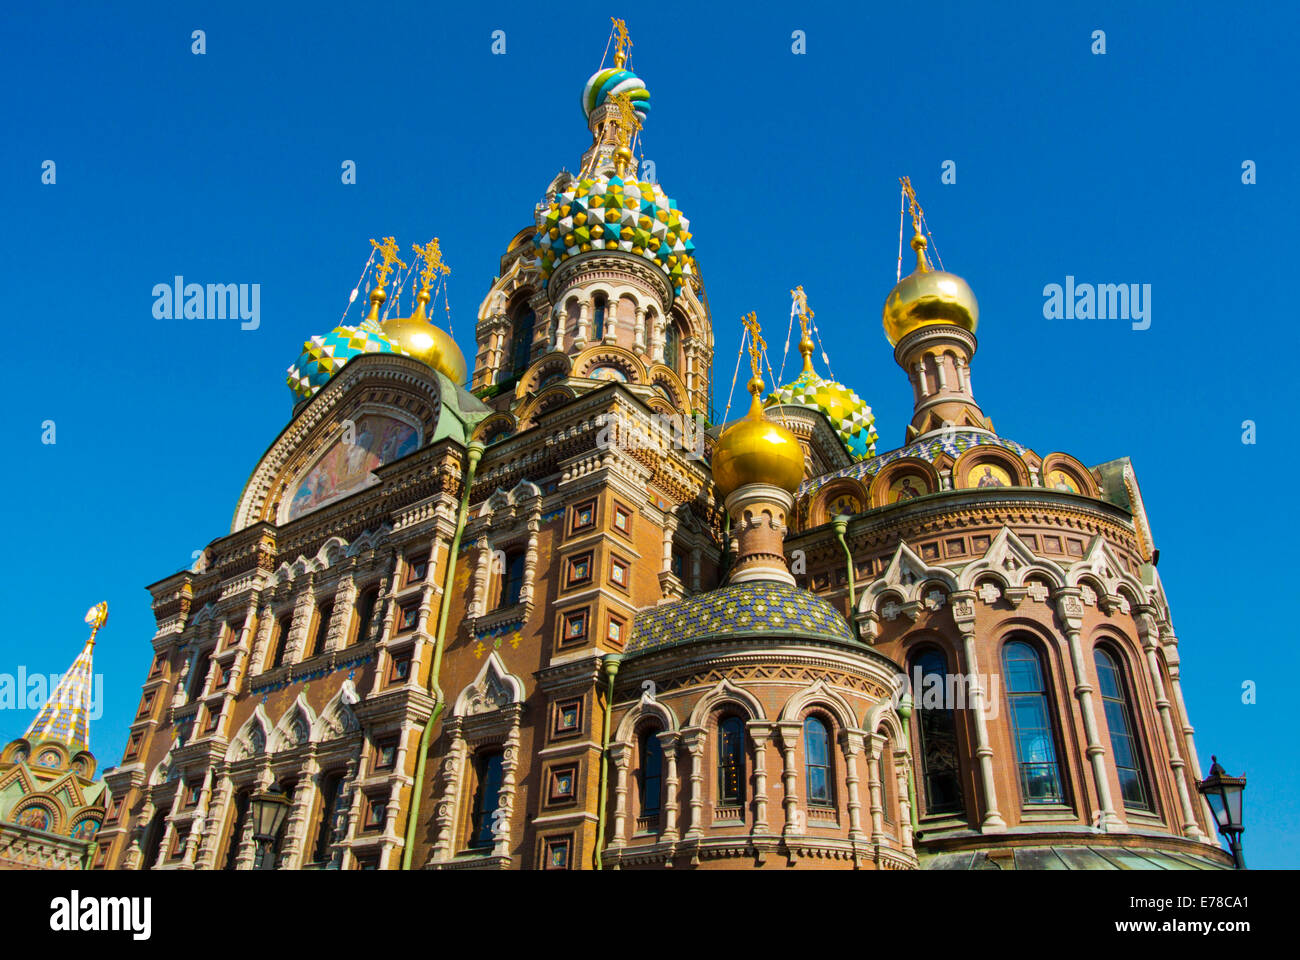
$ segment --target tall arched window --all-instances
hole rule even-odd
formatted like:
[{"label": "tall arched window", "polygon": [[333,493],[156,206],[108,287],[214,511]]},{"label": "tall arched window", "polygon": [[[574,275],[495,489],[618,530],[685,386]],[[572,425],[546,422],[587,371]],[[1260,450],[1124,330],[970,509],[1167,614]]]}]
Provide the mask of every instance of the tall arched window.
[{"label": "tall arched window", "polygon": [[664,363],[675,372],[679,372],[680,334],[676,324],[673,320],[669,319],[665,326]]},{"label": "tall arched window", "polygon": [[193,674],[189,679],[189,699],[193,700],[203,694],[211,664],[214,648],[210,648],[202,653],[197,659]]},{"label": "tall arched window", "polygon": [[274,634],[272,640],[272,653],[267,669],[275,669],[283,664],[287,648],[292,621],[292,613],[290,612],[279,617],[274,628]]},{"label": "tall arched window", "polygon": [[311,637],[308,643],[306,656],[309,658],[317,655],[323,651],[328,632],[329,623],[332,617],[334,604],[332,600],[322,603],[317,611]]},{"label": "tall arched window", "polygon": [[1132,712],[1121,669],[1117,660],[1109,651],[1097,647],[1094,657],[1105,715],[1125,808],[1147,811],[1150,807],[1132,716]]},{"label": "tall arched window", "polygon": [[1041,660],[1035,648],[1024,641],[1011,641],[1004,646],[1002,656],[1012,732],[1016,750],[1023,803],[1029,804],[1062,802],[1063,796],[1060,773],[1055,751],[1055,738]]},{"label": "tall arched window", "polygon": [[718,773],[719,779],[718,802],[726,806],[742,805],[745,801],[745,792],[744,723],[739,717],[731,716],[723,719],[718,725]]},{"label": "tall arched window", "polygon": [[249,808],[251,792],[251,788],[246,788],[239,791],[235,798],[229,833],[226,842],[226,852],[222,869],[234,871],[242,839],[244,824]]},{"label": "tall arched window", "polygon": [[473,848],[492,847],[494,840],[494,826],[493,815],[499,807],[501,786],[503,777],[503,753],[498,751],[480,754],[475,765],[477,777],[477,785],[473,803],[473,813],[471,835],[469,846]]},{"label": "tall arched window", "polygon": [[497,609],[501,609],[519,604],[524,576],[524,565],[525,555],[523,551],[515,551],[506,555],[504,568],[501,572],[500,588],[498,594]]},{"label": "tall arched window", "polygon": [[365,642],[369,637],[379,596],[379,586],[372,586],[363,591],[356,605],[357,615],[357,625],[355,635],[352,642],[357,643]]},{"label": "tall arched window", "polygon": [[917,717],[925,808],[927,814],[951,813],[963,809],[956,723],[953,707],[943,696],[949,671],[946,655],[938,648],[928,647],[913,657],[911,674],[914,681],[919,677],[917,688],[912,691]]},{"label": "tall arched window", "polygon": [[808,716],[804,722],[804,740],[807,790],[808,802],[813,805],[826,806],[833,806],[833,796],[830,763],[830,739],[826,724],[820,719],[814,716]]},{"label": "tall arched window", "polygon": [[320,797],[320,809],[316,827],[316,834],[312,849],[311,863],[325,863],[329,858],[329,853],[333,840],[335,823],[343,793],[344,774],[341,770],[327,775],[322,782]]},{"label": "tall arched window", "polygon": [[604,336],[607,308],[606,298],[602,295],[598,295],[593,302],[592,326],[591,335],[591,340],[601,340]]},{"label": "tall arched window", "polygon": [[165,832],[165,822],[168,810],[162,809],[156,812],[145,832],[145,838],[141,848],[142,857],[140,863],[140,870],[153,870],[161,850],[162,842]]},{"label": "tall arched window", "polygon": [[512,354],[511,375],[515,377],[521,376],[526,370],[529,364],[535,324],[535,313],[525,305],[517,311],[512,328]]},{"label": "tall arched window", "polygon": [[639,792],[640,816],[644,818],[657,818],[661,809],[663,753],[657,729],[648,729],[641,736],[640,751]]}]

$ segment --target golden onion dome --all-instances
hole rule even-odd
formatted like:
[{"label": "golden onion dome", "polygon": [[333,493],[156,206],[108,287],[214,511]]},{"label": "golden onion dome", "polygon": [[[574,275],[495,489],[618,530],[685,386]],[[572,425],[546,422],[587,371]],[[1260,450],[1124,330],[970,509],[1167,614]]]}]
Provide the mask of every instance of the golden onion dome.
[{"label": "golden onion dome", "polygon": [[976,331],[979,313],[977,300],[965,279],[953,274],[929,269],[924,252],[926,245],[925,237],[918,233],[910,243],[917,254],[917,268],[896,285],[890,293],[883,308],[883,327],[891,346],[913,331],[922,327],[945,324],[960,326],[972,333]]},{"label": "golden onion dome", "polygon": [[384,321],[380,326],[386,336],[400,345],[406,353],[445,375],[455,384],[462,385],[466,382],[468,370],[464,355],[450,334],[428,321],[425,308],[429,300],[427,289],[418,295],[418,305],[415,314],[408,318],[397,318]]},{"label": "golden onion dome", "polygon": [[760,377],[749,382],[753,399],[746,417],[724,430],[713,453],[712,466],[714,481],[724,498],[744,485],[757,483],[773,485],[793,493],[804,479],[804,455],[800,443],[790,430],[765,416],[759,397],[764,385]]}]

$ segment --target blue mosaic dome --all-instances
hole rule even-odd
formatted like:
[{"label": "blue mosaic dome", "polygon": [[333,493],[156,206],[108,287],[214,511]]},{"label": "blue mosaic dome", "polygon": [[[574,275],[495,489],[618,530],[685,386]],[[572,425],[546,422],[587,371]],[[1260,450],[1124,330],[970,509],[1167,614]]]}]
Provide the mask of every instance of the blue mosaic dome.
[{"label": "blue mosaic dome", "polygon": [[375,324],[369,320],[355,326],[344,325],[335,328],[323,336],[314,336],[304,343],[303,350],[298,359],[288,368],[287,382],[293,395],[293,403],[314,395],[353,357],[368,353],[407,354],[401,345],[389,337]]},{"label": "blue mosaic dome", "polygon": [[829,602],[796,586],[775,581],[753,581],[728,586],[679,601],[646,609],[637,614],[626,650],[627,654],[640,653],[681,643],[744,638],[800,638],[857,644],[846,620]]}]

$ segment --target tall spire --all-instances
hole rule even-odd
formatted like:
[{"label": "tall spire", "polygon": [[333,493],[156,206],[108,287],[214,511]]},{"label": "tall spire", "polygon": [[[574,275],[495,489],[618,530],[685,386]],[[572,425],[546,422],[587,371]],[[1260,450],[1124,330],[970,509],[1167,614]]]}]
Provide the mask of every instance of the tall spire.
[{"label": "tall spire", "polygon": [[45,740],[56,739],[68,744],[73,754],[89,749],[89,714],[93,684],[92,656],[96,635],[107,619],[107,604],[101,602],[89,610],[84,621],[92,626],[91,633],[83,649],[60,681],[25,734],[25,738],[33,743]]}]

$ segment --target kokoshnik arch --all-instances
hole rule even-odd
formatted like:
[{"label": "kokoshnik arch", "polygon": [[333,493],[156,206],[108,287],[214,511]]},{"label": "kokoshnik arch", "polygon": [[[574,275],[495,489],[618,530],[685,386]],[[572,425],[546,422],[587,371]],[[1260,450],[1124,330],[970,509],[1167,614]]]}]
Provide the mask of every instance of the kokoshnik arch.
[{"label": "kokoshnik arch", "polygon": [[[652,105],[619,23],[615,56],[586,82],[580,103],[593,139],[575,173],[560,172],[507,250],[477,313],[473,367],[427,315],[446,269],[436,243],[414,249],[424,264],[414,313],[389,320],[389,274],[402,264],[396,241],[377,242],[368,316],[309,339],[289,372],[293,417],[253,469],[227,534],[212,542],[196,565],[153,584],[154,658],[122,763],[105,775],[114,798],[99,834],[95,865],[144,869],[247,869],[258,861],[249,798],[274,784],[292,799],[270,861],[282,869],[627,868],[1229,867],[1194,784],[1199,768],[1181,692],[1178,646],[1135,473],[1127,458],[1092,466],[1000,436],[975,399],[972,371],[980,309],[964,279],[931,267],[919,207],[912,196],[916,266],[885,298],[884,331],[915,396],[902,447],[879,453],[873,412],[855,391],[816,372],[810,309],[797,291],[803,371],[770,392],[760,374],[762,331],[747,318],[753,373],[749,413],[708,431],[703,459],[669,442],[598,443],[611,421],[652,438],[663,415],[709,413],[714,333],[689,221],[660,185],[638,177],[635,150]],[[894,696],[900,674],[974,677],[963,706]]]}]

